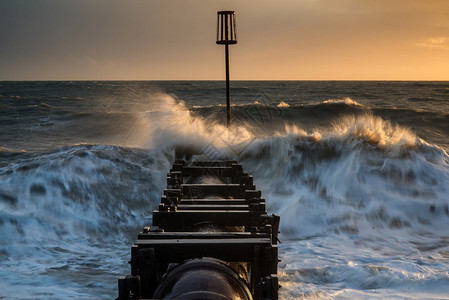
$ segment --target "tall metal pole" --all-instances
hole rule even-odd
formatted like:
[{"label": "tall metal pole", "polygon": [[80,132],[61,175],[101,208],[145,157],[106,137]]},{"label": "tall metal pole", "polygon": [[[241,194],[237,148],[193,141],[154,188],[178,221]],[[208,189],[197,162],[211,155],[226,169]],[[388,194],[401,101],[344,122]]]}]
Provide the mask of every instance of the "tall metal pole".
[{"label": "tall metal pole", "polygon": [[227,127],[229,130],[230,126],[231,115],[230,106],[230,89],[229,70],[229,48],[227,43],[225,46],[226,67],[226,94],[227,114]]},{"label": "tall metal pole", "polygon": [[[225,51],[226,71],[226,93],[227,113],[227,127],[229,131],[230,125],[230,119],[231,115],[230,110],[230,93],[229,72],[229,45],[225,43]],[[224,25],[225,31],[225,40],[228,41],[229,39],[229,29],[228,16],[226,16],[225,19],[225,27]]]},{"label": "tall metal pole", "polygon": [[231,122],[230,88],[229,69],[229,45],[237,43],[236,31],[235,18],[235,11],[220,11],[216,13],[218,14],[217,24],[217,44],[225,44],[225,53],[226,75],[226,95],[227,117],[227,127],[229,131]]}]

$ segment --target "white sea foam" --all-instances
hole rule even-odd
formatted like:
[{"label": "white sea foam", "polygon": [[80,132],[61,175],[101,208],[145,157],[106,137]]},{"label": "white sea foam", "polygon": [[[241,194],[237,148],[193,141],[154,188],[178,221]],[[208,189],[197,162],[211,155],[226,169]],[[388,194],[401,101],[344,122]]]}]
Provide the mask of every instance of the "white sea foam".
[{"label": "white sea foam", "polygon": [[[179,136],[184,144],[200,146],[195,150],[203,151],[208,144],[230,157],[241,161],[246,169],[255,176],[256,183],[267,199],[268,210],[281,215],[281,238],[285,241],[280,246],[281,259],[281,296],[286,299],[297,299],[301,297],[315,299],[342,297],[353,298],[375,298],[404,297],[413,289],[415,299],[434,297],[432,293],[443,295],[449,290],[444,283],[449,280],[447,255],[449,248],[446,231],[449,226],[449,157],[441,148],[427,143],[409,130],[372,115],[343,117],[330,128],[306,132],[296,126],[286,126],[286,130],[268,138],[260,138],[242,128],[234,128],[231,137],[239,131],[248,133],[229,140],[223,126],[212,124],[191,115],[184,106],[179,105],[169,114],[180,115],[167,127],[154,139],[164,138],[162,143],[167,145],[166,137],[177,136],[169,141],[179,141]],[[191,136],[187,141],[181,138],[186,136]]]},{"label": "white sea foam", "polygon": [[218,148],[227,149],[226,145],[244,143],[252,139],[253,134],[245,128],[240,126],[232,126],[229,132],[226,127],[213,120],[206,121],[200,117],[194,116],[182,101],[178,101],[169,95],[161,95],[160,99],[151,111],[140,114],[138,119],[134,125],[131,135],[124,144],[148,148],[163,148],[168,149],[177,145],[183,149],[190,148],[194,151],[199,152],[209,145]]},{"label": "white sea foam", "polygon": [[[393,298],[438,299],[448,295],[449,243],[447,232],[449,225],[449,156],[441,148],[427,143],[409,130],[372,115],[342,117],[330,128],[317,128],[311,133],[291,124],[273,136],[260,136],[243,126],[233,126],[230,132],[216,121],[199,117],[186,108],[185,103],[161,93],[148,111],[136,114],[127,126],[130,133],[121,143],[142,149],[99,145],[76,145],[48,153],[31,155],[25,160],[18,159],[0,169],[1,196],[0,217],[0,270],[2,297],[41,297],[82,298],[102,291],[107,295],[115,295],[117,276],[128,273],[129,246],[140,226],[151,224],[151,213],[165,185],[165,176],[175,155],[196,159],[211,159],[222,157],[239,160],[254,177],[256,184],[267,200],[267,211],[281,215],[280,274],[282,299]],[[100,288],[85,289],[89,282],[99,282]],[[44,279],[47,285],[37,284]]]},{"label": "white sea foam", "polygon": [[[141,151],[111,146],[99,146],[79,145],[61,149],[52,153],[32,155],[25,159],[20,159],[0,169],[0,258],[1,296],[17,298],[89,298],[93,295],[114,295],[115,277],[127,271],[126,262],[129,258],[129,246],[140,227],[150,223],[148,217],[160,198],[165,175],[169,168],[172,159],[168,153],[153,153],[149,155]],[[97,290],[95,286],[88,287],[92,282],[96,282]],[[108,280],[112,284],[108,288]]]},{"label": "white sea foam", "polygon": [[353,100],[350,98],[347,97],[343,99],[330,99],[322,102],[322,103],[327,104],[342,104],[358,106],[363,106],[363,105],[354,100]]},{"label": "white sea foam", "polygon": [[447,293],[449,240],[446,231],[449,226],[449,158],[442,148],[425,143],[407,129],[395,126],[379,118],[367,115],[362,117],[347,117],[336,123],[332,130],[307,133],[296,127],[287,127],[285,132],[267,139],[256,140],[247,147],[241,157],[242,164],[256,177],[256,183],[267,199],[268,210],[277,212],[281,217],[281,239],[285,239],[281,247],[281,281],[285,285],[280,294],[287,299],[332,299],[336,297],[365,299],[372,298],[410,297],[409,290],[415,290],[414,299],[437,298]]},{"label": "white sea foam", "polygon": [[[432,293],[443,295],[448,291],[445,282],[449,281],[447,255],[449,249],[446,230],[449,226],[449,157],[441,148],[427,143],[408,129],[372,115],[346,116],[333,123],[333,127],[307,132],[296,126],[286,126],[284,131],[269,137],[259,137],[245,127],[233,126],[228,134],[224,125],[193,115],[183,104],[168,96],[156,110],[142,116],[149,125],[145,131],[150,132],[146,145],[155,151],[174,148],[178,156],[196,154],[198,159],[209,159],[218,154],[241,161],[247,171],[254,175],[256,183],[267,199],[268,211],[281,214],[281,238],[285,241],[280,246],[281,259],[281,297],[288,299],[308,298],[315,299],[343,297],[352,298],[375,298],[404,297],[409,290],[414,290],[416,298],[433,298]],[[346,99],[344,104],[359,105]]]}]

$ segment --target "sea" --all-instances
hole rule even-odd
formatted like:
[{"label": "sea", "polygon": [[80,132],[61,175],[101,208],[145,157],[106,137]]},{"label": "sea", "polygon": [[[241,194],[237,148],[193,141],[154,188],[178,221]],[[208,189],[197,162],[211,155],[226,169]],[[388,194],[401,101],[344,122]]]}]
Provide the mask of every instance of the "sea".
[{"label": "sea", "polygon": [[175,159],[190,161],[226,159],[240,161],[245,171],[253,175],[256,186],[266,199],[267,211],[281,216],[279,255],[280,299],[449,299],[449,82],[393,81],[231,81],[231,127],[227,131],[225,85],[224,81],[2,81],[0,85],[0,299],[114,299],[117,295],[117,278],[130,274],[129,260],[131,246],[141,228],[152,224],[152,211],[156,209],[166,183],[166,175]]}]

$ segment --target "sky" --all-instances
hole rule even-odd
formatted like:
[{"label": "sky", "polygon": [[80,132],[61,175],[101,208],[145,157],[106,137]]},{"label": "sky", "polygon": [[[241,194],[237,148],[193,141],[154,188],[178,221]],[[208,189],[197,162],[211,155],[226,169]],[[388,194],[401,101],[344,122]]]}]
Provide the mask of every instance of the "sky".
[{"label": "sky", "polygon": [[224,46],[216,45],[217,10],[236,10],[238,44],[230,46],[231,80],[449,80],[449,0],[247,0],[241,1],[203,0],[0,0],[0,80],[224,80]]}]

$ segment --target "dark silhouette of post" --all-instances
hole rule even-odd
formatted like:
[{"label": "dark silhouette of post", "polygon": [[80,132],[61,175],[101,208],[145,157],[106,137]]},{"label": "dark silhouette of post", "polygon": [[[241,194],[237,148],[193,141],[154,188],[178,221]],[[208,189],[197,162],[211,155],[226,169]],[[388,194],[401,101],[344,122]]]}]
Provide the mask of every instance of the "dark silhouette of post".
[{"label": "dark silhouette of post", "polygon": [[236,30],[235,15],[235,11],[218,11],[217,14],[217,44],[225,45],[225,52],[226,74],[226,94],[227,116],[227,128],[230,129],[230,120],[231,116],[230,107],[230,94],[229,71],[229,45],[237,43]]}]

